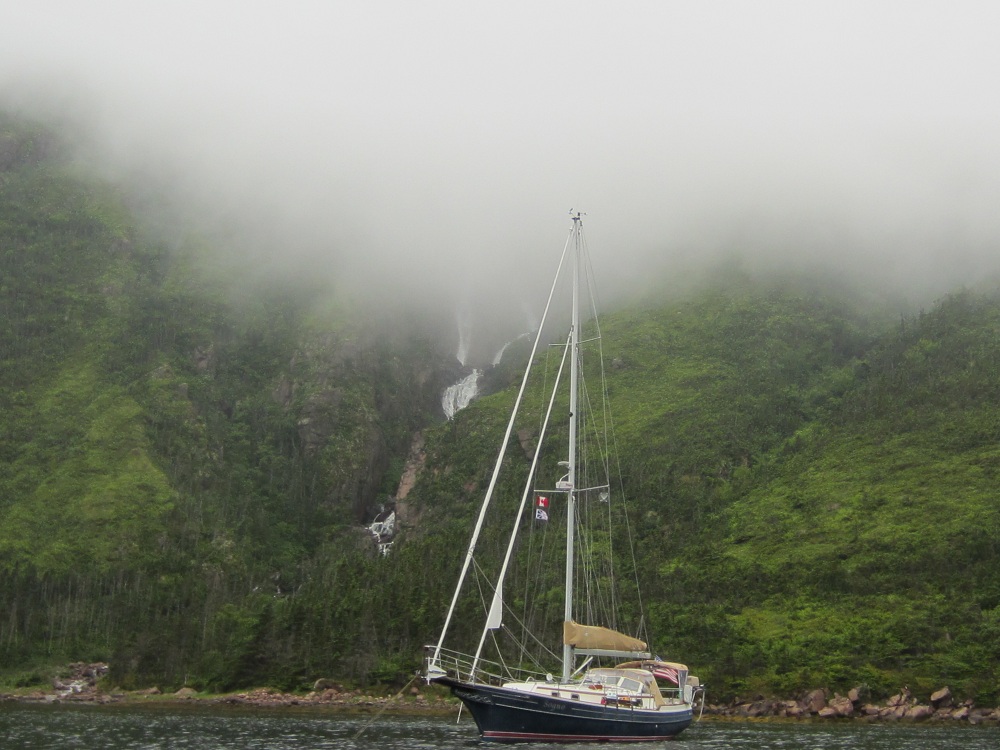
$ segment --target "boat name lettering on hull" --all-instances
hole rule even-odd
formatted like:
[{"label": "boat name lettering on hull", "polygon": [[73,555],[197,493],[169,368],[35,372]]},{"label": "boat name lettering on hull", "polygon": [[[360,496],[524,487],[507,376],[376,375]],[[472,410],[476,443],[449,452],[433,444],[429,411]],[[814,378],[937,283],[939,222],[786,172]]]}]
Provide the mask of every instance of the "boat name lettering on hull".
[{"label": "boat name lettering on hull", "polygon": [[470,701],[487,705],[493,705],[493,701],[490,696],[481,693],[453,688],[452,691],[454,695],[464,701]]}]

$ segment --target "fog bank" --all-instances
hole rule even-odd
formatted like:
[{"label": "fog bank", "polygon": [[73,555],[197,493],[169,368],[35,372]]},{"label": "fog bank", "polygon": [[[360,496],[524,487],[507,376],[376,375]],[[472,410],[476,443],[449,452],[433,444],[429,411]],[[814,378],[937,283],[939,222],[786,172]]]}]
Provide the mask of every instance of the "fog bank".
[{"label": "fog bank", "polygon": [[888,289],[922,298],[997,276],[1000,241],[1000,99],[999,5],[989,2],[574,2],[485,4],[447,1],[235,2],[42,2],[8,7],[0,37],[0,100],[32,116],[67,120],[86,130],[96,159],[129,180],[150,176],[170,186],[178,200],[277,266],[335,278],[361,298],[487,301],[523,318],[523,300],[540,298],[567,233],[570,209],[585,210],[589,241],[608,297],[735,256],[752,269],[812,269],[874,281]]}]

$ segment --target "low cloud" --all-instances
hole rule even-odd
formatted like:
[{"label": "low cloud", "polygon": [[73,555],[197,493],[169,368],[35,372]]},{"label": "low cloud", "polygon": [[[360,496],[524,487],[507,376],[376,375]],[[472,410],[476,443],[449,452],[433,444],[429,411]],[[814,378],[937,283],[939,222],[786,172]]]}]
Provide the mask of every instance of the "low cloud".
[{"label": "low cloud", "polygon": [[994,41],[1000,10],[991,2],[921,3],[676,2],[568,3],[356,2],[206,3],[40,2],[7,9],[0,51],[0,91],[7,106],[41,117],[68,119],[88,132],[96,159],[129,180],[154,176],[205,220],[254,245],[275,265],[333,277],[362,297],[493,301],[521,319],[525,300],[540,297],[569,227],[569,209],[584,210],[595,263],[612,285],[607,296],[732,257],[761,270],[797,266],[871,280],[920,298],[998,275],[1000,241],[1000,100],[1000,47]]}]

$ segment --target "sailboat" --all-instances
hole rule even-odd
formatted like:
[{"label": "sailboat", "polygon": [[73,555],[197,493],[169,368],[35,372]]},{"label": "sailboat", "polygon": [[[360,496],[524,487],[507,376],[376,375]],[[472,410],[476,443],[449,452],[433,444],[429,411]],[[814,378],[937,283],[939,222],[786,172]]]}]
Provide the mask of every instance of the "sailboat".
[{"label": "sailboat", "polygon": [[[654,657],[645,641],[600,622],[577,622],[598,616],[576,602],[574,589],[588,563],[577,558],[585,552],[584,539],[595,540],[579,524],[581,517],[613,515],[587,510],[593,504],[601,511],[608,506],[612,480],[595,479],[584,463],[592,456],[581,448],[583,431],[589,432],[596,420],[581,421],[593,394],[584,384],[583,344],[601,339],[594,306],[588,312],[586,337],[581,327],[585,271],[589,269],[581,213],[575,213],[529,360],[476,521],[439,639],[426,648],[425,680],[448,687],[470,712],[484,741],[519,742],[661,741],[674,738],[692,723],[695,704],[704,689],[684,664]],[[547,532],[550,511],[554,517],[565,513],[565,564],[561,618],[561,646],[542,650],[548,661],[531,656],[531,647],[543,642],[529,630],[528,616],[515,610],[513,600],[524,600],[522,594],[504,597],[515,559],[532,545],[518,542],[518,537],[542,524]],[[531,370],[539,352],[557,288],[567,274],[571,281],[571,307],[567,336],[547,348],[561,352],[550,396],[533,401],[539,425],[534,449],[510,457],[508,449],[523,404]],[[495,574],[487,574],[488,554],[476,552],[493,501],[498,494],[500,472],[514,464],[525,470],[526,478],[504,555]],[[477,607],[486,617],[476,649],[463,651],[445,646],[459,610],[467,613],[469,597],[460,596],[471,578],[478,584],[467,586],[480,595]],[[565,408],[568,419],[565,459],[555,462],[555,481],[539,489],[547,445],[558,442],[547,437],[553,413]],[[599,586],[585,590],[588,603],[606,597]],[[568,363],[568,396],[557,397],[560,389]],[[606,442],[596,463],[609,469]],[[558,637],[559,625],[550,626],[546,635]],[[503,645],[514,645],[513,655],[504,656]],[[596,546],[611,547],[608,535]],[[506,503],[513,507],[516,495]]]}]

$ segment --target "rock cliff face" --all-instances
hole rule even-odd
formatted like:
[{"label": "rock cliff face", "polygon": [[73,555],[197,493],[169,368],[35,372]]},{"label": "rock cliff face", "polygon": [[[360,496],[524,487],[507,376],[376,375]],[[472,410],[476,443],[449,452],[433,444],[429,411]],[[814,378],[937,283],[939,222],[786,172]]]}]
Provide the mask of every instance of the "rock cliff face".
[{"label": "rock cliff face", "polygon": [[391,496],[388,488],[400,478],[386,476],[392,464],[401,464],[410,452],[413,433],[438,417],[440,393],[450,365],[445,356],[438,359],[430,346],[423,357],[414,348],[400,356],[401,341],[384,339],[377,330],[318,336],[302,344],[272,389],[272,396],[295,421],[297,437],[303,454],[320,462],[329,480],[330,491],[324,501],[332,507],[347,508],[356,523],[369,523]]}]

